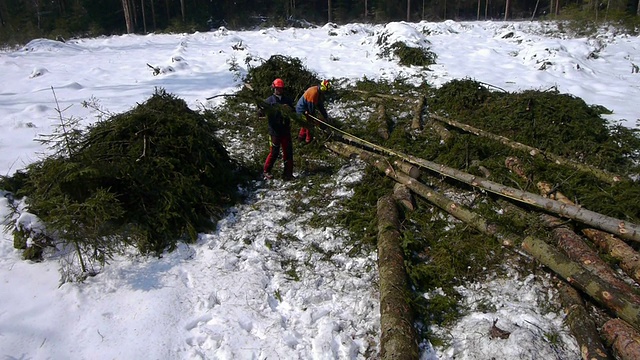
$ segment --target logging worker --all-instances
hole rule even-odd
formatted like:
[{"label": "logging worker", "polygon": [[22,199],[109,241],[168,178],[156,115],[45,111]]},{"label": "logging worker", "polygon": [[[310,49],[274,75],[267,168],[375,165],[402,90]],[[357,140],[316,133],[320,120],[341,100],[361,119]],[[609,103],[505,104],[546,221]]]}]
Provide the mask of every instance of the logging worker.
[{"label": "logging worker", "polygon": [[293,154],[291,133],[290,118],[283,113],[281,106],[289,107],[292,112],[294,108],[293,101],[284,95],[284,81],[278,77],[272,83],[273,94],[265,100],[268,108],[261,112],[261,115],[266,114],[268,122],[268,129],[270,144],[269,153],[265,161],[263,171],[263,177],[267,180],[274,178],[271,172],[281,150],[284,164],[284,168],[283,179],[290,180],[293,178]]},{"label": "logging worker", "polygon": [[[296,112],[299,114],[304,114],[308,123],[314,123],[313,119],[309,116],[316,116],[316,112],[320,112],[323,118],[323,121],[328,122],[329,118],[324,107],[325,94],[331,87],[329,80],[322,80],[320,84],[311,87],[306,90],[296,104]],[[298,135],[298,139],[300,142],[304,141],[309,144],[313,139],[312,135],[309,128],[302,127]]]}]

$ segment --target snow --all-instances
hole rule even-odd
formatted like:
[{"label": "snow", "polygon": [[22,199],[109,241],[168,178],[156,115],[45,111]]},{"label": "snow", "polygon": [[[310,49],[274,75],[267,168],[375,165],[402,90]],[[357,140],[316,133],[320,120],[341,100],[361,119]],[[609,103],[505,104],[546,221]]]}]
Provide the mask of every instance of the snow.
[{"label": "snow", "polygon": [[[23,262],[10,233],[3,233],[0,248],[0,356],[11,359],[366,359],[376,355],[380,331],[375,254],[354,258],[346,255],[350,245],[340,227],[312,228],[304,224],[312,212],[294,213],[289,209],[291,184],[276,181],[274,186],[264,185],[226,213],[215,232],[199,235],[199,241],[158,258],[125,254],[111,261],[100,274],[81,283],[59,283],[61,254],[40,263]],[[41,157],[47,150],[33,139],[52,132],[62,114],[89,124],[104,114],[123,112],[148,98],[158,86],[184,99],[194,110],[223,101],[222,97],[207,101],[209,96],[237,91],[247,68],[274,54],[295,56],[320,77],[390,79],[402,77],[439,86],[453,79],[470,78],[510,91],[556,88],[612,110],[609,121],[633,128],[638,126],[637,100],[640,94],[640,74],[631,71],[640,63],[640,38],[604,30],[591,38],[577,38],[554,32],[555,23],[521,22],[446,22],[328,25],[317,28],[264,29],[252,31],[233,31],[222,28],[207,33],[128,35],[71,40],[65,43],[37,38],[21,49],[0,51],[0,173],[9,175]],[[563,359],[579,357],[579,350],[562,322],[562,315],[544,308],[555,295],[542,281],[513,273],[460,288],[469,312],[451,328],[432,328],[433,332],[450,341],[442,348],[421,343],[421,359]],[[428,47],[439,56],[429,71],[416,67],[402,67],[392,59],[380,58],[379,37],[387,42],[404,41],[407,45]],[[360,180],[363,167],[356,162],[335,174],[330,210],[338,200],[352,194],[346,184]],[[496,318],[498,327],[513,333],[509,339],[489,338],[489,329]],[[18,220],[26,227],[42,226],[26,213]],[[0,196],[0,217],[10,214],[8,199]],[[316,247],[333,256],[327,257],[308,248]],[[156,77],[148,64],[161,70]],[[241,155],[241,148],[229,151]]]}]

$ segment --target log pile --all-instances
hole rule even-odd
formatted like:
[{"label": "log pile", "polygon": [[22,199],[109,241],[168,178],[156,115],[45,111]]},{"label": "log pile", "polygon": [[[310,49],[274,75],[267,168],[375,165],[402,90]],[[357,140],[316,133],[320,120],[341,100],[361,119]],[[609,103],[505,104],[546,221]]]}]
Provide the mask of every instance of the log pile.
[{"label": "log pile", "polygon": [[[336,140],[325,144],[328,149],[347,158],[358,157],[395,181],[394,197],[405,210],[412,210],[416,206],[407,190],[421,197],[485,235],[493,237],[504,246],[532,257],[554,273],[560,280],[559,293],[567,313],[566,321],[580,345],[582,359],[609,359],[609,350],[622,360],[640,358],[640,293],[637,285],[628,282],[640,279],[640,257],[630,244],[637,245],[640,241],[640,225],[604,215],[575,204],[547,183],[537,183],[540,195],[511,187],[440,164],[370,143],[344,132],[337,132]],[[553,243],[531,236],[524,237],[510,232],[484,218],[470,209],[444,196],[420,181],[420,172],[436,174],[519,203],[529,212],[532,208],[540,212],[540,221],[551,230]],[[559,165],[586,172],[609,184],[623,181],[621,176],[557,156],[436,115],[430,115],[431,119],[495,141],[533,156],[540,156]],[[589,315],[586,304],[604,309],[615,317],[602,324],[597,324]],[[532,180],[515,157],[509,157],[504,164],[514,173],[527,181]],[[624,279],[601,257],[603,253],[616,259],[629,278]],[[578,224],[583,234],[595,244],[600,254],[588,245],[583,238],[572,229]],[[421,130],[421,114],[413,117],[412,130]],[[414,109],[423,112],[424,104],[420,101]]]}]

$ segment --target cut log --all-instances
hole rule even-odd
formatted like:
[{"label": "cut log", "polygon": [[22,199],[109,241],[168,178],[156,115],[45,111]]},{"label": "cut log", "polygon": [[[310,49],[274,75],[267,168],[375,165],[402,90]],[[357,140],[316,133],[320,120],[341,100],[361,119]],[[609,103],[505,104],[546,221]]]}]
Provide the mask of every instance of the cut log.
[{"label": "cut log", "polygon": [[332,142],[327,144],[330,150],[348,158],[354,155],[358,156],[367,163],[374,166],[380,171],[408,188],[453,216],[469,224],[481,233],[497,238],[500,243],[505,246],[511,247],[519,238],[513,234],[500,232],[495,224],[488,223],[484,218],[466,208],[465,206],[460,205],[400,171],[395,171],[386,159],[379,155],[350,145],[337,142]]},{"label": "cut log", "polygon": [[636,360],[640,359],[640,335],[635,329],[625,322],[620,319],[612,319],[605,323],[601,330],[602,336],[607,344],[612,348],[614,353],[618,359],[625,360]]},{"label": "cut log", "polygon": [[574,205],[576,204],[559,191],[546,182],[538,182],[536,185],[539,190],[543,196],[563,203],[568,204]]},{"label": "cut log", "polygon": [[640,329],[640,305],[636,303],[626,294],[612,287],[576,263],[572,261],[565,255],[558,250],[541,240],[529,236],[525,238],[522,244],[522,249],[526,252],[533,256],[541,263],[557,274],[566,281],[586,294],[598,303],[611,311],[634,327]]},{"label": "cut log", "polygon": [[411,192],[405,185],[399,183],[395,183],[393,191],[393,196],[397,203],[401,205],[405,209],[411,211],[415,210],[415,202],[413,196]]},{"label": "cut log", "polygon": [[[633,326],[640,329],[640,304],[635,303],[628,295],[611,286],[589,272],[578,264],[572,261],[558,250],[539,239],[527,236],[522,243],[521,248],[557,274],[566,281],[581,290],[602,305]],[[511,247],[518,241],[518,236],[507,232],[499,231],[497,226],[488,224],[484,218],[434,191],[425,185],[399,171],[395,171],[384,157],[350,145],[336,142],[331,142],[326,144],[329,149],[345,157],[350,158],[354,155],[358,156],[367,163],[373,165],[388,176],[405,185],[417,194],[423,197],[445,211],[473,227],[480,232],[497,238],[503,245]]]},{"label": "cut log", "polygon": [[405,161],[455,179],[476,187],[489,191],[498,195],[513,199],[571,219],[579,221],[591,226],[617,235],[624,239],[640,242],[640,226],[604,215],[575,205],[564,204],[558,201],[545,198],[539,195],[513,188],[467,173],[434,162],[397,152],[363,140],[342,132],[342,141],[356,143],[369,149],[400,158]]},{"label": "cut log", "polygon": [[581,264],[586,269],[607,283],[616,288],[621,292],[627,293],[630,299],[640,305],[640,298],[635,289],[618,277],[611,267],[600,258],[597,253],[588,246],[581,238],[581,237],[572,230],[556,217],[545,215],[541,215],[541,219],[544,225],[551,229],[554,240],[556,240],[560,249],[572,260]]},{"label": "cut log", "polygon": [[415,179],[417,179],[420,175],[420,169],[414,165],[405,162],[403,161],[397,160],[393,162],[395,166],[406,174]]},{"label": "cut log", "polygon": [[602,251],[619,261],[619,265],[622,270],[633,279],[640,284],[640,254],[631,247],[613,235],[596,229],[582,229],[583,234],[593,241],[594,244]]},{"label": "cut log", "polygon": [[423,111],[425,106],[426,100],[425,96],[421,96],[418,102],[415,107],[411,127],[412,130],[422,130],[423,126]]},{"label": "cut log", "polygon": [[386,113],[386,109],[384,105],[381,104],[377,106],[376,113],[373,114],[372,119],[377,125],[377,134],[384,140],[388,140],[390,136],[389,123],[389,119]]},{"label": "cut log", "polygon": [[444,126],[436,121],[430,119],[426,121],[426,125],[436,134],[439,136],[442,141],[446,143],[450,141],[453,137],[453,134]]},{"label": "cut log", "polygon": [[404,266],[403,251],[401,247],[401,237],[399,229],[399,216],[395,201],[392,196],[388,195],[379,199],[377,205],[378,229],[378,255],[380,286],[380,323],[381,329],[380,346],[381,350],[380,359],[385,360],[410,360],[417,359],[419,355],[415,329],[413,325],[413,320],[411,308],[407,300],[410,296],[407,284],[407,276]]},{"label": "cut log", "polygon": [[563,158],[557,155],[543,151],[534,147],[517,142],[503,136],[493,134],[489,132],[435,114],[431,114],[430,117],[475,135],[484,137],[495,140],[505,145],[515,149],[524,151],[528,153],[532,156],[541,156],[552,161],[557,164],[567,166],[591,174],[602,181],[612,184],[616,183],[622,180],[620,176],[588,165],[571,160]]},{"label": "cut log", "polygon": [[565,310],[566,316],[565,321],[578,344],[580,348],[581,358],[584,360],[603,360],[610,359],[598,333],[596,325],[589,315],[578,292],[574,288],[563,282],[561,282],[558,289],[561,301]]},{"label": "cut log", "polygon": [[491,176],[491,172],[486,167],[482,166],[479,160],[472,160],[471,164],[472,166],[476,166],[482,173],[485,178],[489,178]]},{"label": "cut log", "polygon": [[507,157],[505,160],[505,166],[519,177],[524,180],[528,180],[527,176],[518,158],[514,157]]}]

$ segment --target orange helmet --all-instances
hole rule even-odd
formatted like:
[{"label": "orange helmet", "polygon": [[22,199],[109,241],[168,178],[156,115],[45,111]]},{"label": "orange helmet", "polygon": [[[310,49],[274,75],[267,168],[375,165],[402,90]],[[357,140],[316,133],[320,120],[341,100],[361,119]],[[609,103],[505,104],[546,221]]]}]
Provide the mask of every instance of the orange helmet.
[{"label": "orange helmet", "polygon": [[327,91],[331,89],[331,85],[329,81],[325,79],[324,81],[323,79],[320,85],[320,90],[324,92],[325,91]]},{"label": "orange helmet", "polygon": [[282,79],[278,78],[276,78],[273,82],[271,86],[273,88],[284,88],[284,81]]}]

